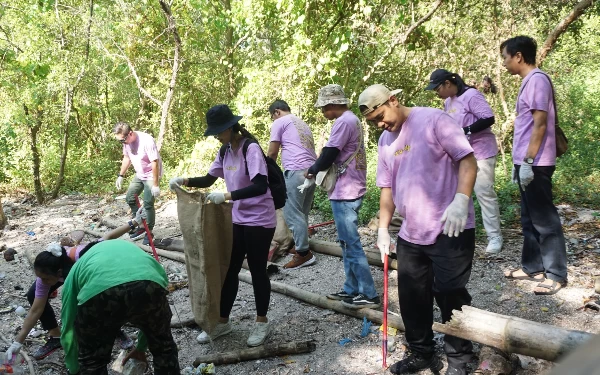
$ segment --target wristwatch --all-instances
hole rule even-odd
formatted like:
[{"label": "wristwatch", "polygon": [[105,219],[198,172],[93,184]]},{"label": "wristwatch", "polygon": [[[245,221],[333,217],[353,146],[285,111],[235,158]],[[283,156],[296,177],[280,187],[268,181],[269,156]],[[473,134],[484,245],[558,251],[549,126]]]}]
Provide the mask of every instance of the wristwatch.
[{"label": "wristwatch", "polygon": [[528,157],[526,157],[523,161],[527,164],[532,165],[534,161],[534,158]]}]

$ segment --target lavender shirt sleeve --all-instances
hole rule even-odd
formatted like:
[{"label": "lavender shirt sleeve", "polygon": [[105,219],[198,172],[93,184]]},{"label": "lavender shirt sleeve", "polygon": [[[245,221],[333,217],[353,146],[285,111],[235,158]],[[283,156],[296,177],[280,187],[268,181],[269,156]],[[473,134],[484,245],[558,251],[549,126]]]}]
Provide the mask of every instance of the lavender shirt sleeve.
[{"label": "lavender shirt sleeve", "polygon": [[382,142],[385,135],[385,133],[380,136],[378,147],[378,159],[376,177],[376,186],[382,188],[386,188],[391,187],[392,174],[386,162],[386,148],[384,144],[386,142]]},{"label": "lavender shirt sleeve", "polygon": [[549,104],[553,102],[551,101],[552,89],[548,80],[543,74],[535,74],[530,78],[526,88],[526,96],[525,98],[528,103],[531,110],[537,110],[549,112]]},{"label": "lavender shirt sleeve", "polygon": [[444,150],[455,162],[460,160],[469,154],[473,153],[473,149],[466,138],[460,125],[448,115],[444,113],[440,115],[435,122],[434,133],[438,142]]},{"label": "lavender shirt sleeve", "polygon": [[469,111],[475,115],[476,119],[484,119],[489,118],[495,116],[491,108],[482,93],[477,92],[468,102],[468,107]]},{"label": "lavender shirt sleeve", "polygon": [[223,164],[218,151],[215,159],[210,167],[207,173],[213,176],[216,177],[224,178],[223,169]]},{"label": "lavender shirt sleeve", "polygon": [[270,142],[281,142],[282,138],[283,128],[281,124],[282,123],[277,120],[275,120],[272,125],[270,133]]},{"label": "lavender shirt sleeve", "polygon": [[159,155],[158,150],[154,141],[150,141],[152,142],[147,142],[144,146],[144,148],[148,157],[148,160],[151,162],[155,161],[159,159]]},{"label": "lavender shirt sleeve", "polygon": [[266,176],[268,176],[267,171],[266,162],[264,158],[263,153],[259,145],[255,143],[253,143],[248,146],[246,157],[246,162],[248,167],[248,171],[250,180],[251,180],[259,174]]},{"label": "lavender shirt sleeve", "polygon": [[335,147],[341,151],[348,142],[349,142],[350,138],[354,132],[354,130],[346,125],[343,121],[336,120],[334,124],[328,141],[324,147]]},{"label": "lavender shirt sleeve", "polygon": [[36,280],[35,298],[47,298],[49,293],[50,287],[50,286],[44,284],[39,277]]}]

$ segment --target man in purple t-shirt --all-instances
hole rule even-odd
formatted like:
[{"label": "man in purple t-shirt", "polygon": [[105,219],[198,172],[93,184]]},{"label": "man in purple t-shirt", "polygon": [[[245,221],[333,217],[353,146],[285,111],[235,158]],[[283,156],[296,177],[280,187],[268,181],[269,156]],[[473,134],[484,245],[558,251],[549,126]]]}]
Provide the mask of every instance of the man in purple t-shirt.
[{"label": "man in purple t-shirt", "polygon": [[[146,223],[151,231],[154,227],[155,221],[154,199],[160,195],[159,181],[162,175],[162,161],[153,137],[149,134],[142,132],[133,130],[130,125],[124,122],[118,122],[115,126],[113,130],[115,138],[123,144],[123,159],[119,174],[116,183],[117,191],[121,189],[124,176],[130,166],[132,164],[136,173],[128,188],[126,196],[126,202],[130,206],[133,217],[138,209],[136,197],[143,192],[142,199],[147,215]],[[136,240],[144,237],[143,244],[149,245],[149,239],[143,227],[130,232],[131,239]]]},{"label": "man in purple t-shirt", "polygon": [[[471,297],[466,288],[470,276],[475,245],[474,212],[471,198],[478,166],[472,149],[459,124],[451,117],[439,109],[419,107],[410,108],[401,105],[395,95],[399,90],[393,92],[378,83],[369,87],[361,93],[358,100],[359,108],[370,124],[384,130],[378,142],[378,162],[376,182],[381,189],[380,204],[380,217],[377,244],[383,259],[388,255],[391,241],[388,229],[394,210],[404,217],[397,239],[398,275],[398,291],[401,314],[406,329],[405,335],[411,351],[410,355],[391,366],[390,371],[395,374],[409,374],[428,368],[436,373],[444,366],[435,352],[432,327],[433,321],[433,297],[437,302],[444,322],[449,321],[453,311],[471,303]],[[466,366],[472,356],[472,343],[446,334],[444,347],[448,361],[447,374],[466,375]]]},{"label": "man in purple t-shirt", "polygon": [[536,67],[536,54],[537,44],[533,38],[526,36],[517,36],[504,41],[500,47],[504,66],[511,75],[520,75],[523,79],[517,99],[516,108],[517,115],[514,122],[513,153],[513,181],[519,185],[521,197],[521,220],[524,239],[522,251],[521,268],[505,272],[507,279],[523,279],[539,282],[533,292],[538,295],[553,295],[567,284],[567,265],[565,241],[559,216],[552,197],[552,176],[555,170],[556,158],[556,145],[555,130],[556,120],[554,92],[550,79],[546,74]]},{"label": "man in purple t-shirt", "polygon": [[295,253],[292,258],[283,268],[289,269],[296,269],[313,264],[317,260],[309,249],[308,236],[308,215],[312,206],[315,189],[314,179],[305,179],[304,175],[309,167],[315,162],[316,158],[314,147],[314,141],[311,129],[304,121],[292,114],[289,106],[284,100],[277,100],[269,106],[269,113],[274,121],[271,127],[270,143],[267,155],[276,161],[281,147],[281,160],[284,170],[284,175],[287,191],[287,200],[283,210],[285,221],[292,232],[295,244]]},{"label": "man in purple t-shirt", "polygon": [[318,172],[326,170],[335,162],[338,166],[348,164],[344,171],[338,170],[338,176],[334,189],[328,192],[338,236],[342,250],[346,279],[341,291],[327,295],[328,299],[341,300],[346,307],[353,308],[377,308],[380,303],[380,298],[377,293],[366,256],[363,249],[358,231],[358,215],[366,189],[366,168],[367,168],[362,126],[359,119],[348,107],[349,101],[340,85],[332,84],[320,88],[315,107],[320,108],[325,118],[334,121],[329,139],[315,163],[309,168],[306,175],[307,179],[313,179]]}]

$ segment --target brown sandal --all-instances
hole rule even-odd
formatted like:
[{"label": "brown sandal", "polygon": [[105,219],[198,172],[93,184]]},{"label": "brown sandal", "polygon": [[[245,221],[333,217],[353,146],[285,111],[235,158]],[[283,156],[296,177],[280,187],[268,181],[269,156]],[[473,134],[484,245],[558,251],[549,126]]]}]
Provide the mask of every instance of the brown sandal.
[{"label": "brown sandal", "polygon": [[515,271],[516,272],[521,271],[525,273],[521,268],[519,268],[510,271],[509,275],[504,275],[506,279],[512,280],[516,280],[537,281],[542,281],[545,279],[539,279],[534,277],[541,274],[543,274],[543,272],[541,272],[529,275],[530,274],[525,274],[525,276],[514,276]]},{"label": "brown sandal", "polygon": [[552,284],[548,285],[541,282],[535,287],[537,287],[541,288],[548,289],[548,291],[540,292],[534,291],[535,296],[536,295],[554,295],[566,285],[567,284],[563,282],[559,282],[552,280]]}]

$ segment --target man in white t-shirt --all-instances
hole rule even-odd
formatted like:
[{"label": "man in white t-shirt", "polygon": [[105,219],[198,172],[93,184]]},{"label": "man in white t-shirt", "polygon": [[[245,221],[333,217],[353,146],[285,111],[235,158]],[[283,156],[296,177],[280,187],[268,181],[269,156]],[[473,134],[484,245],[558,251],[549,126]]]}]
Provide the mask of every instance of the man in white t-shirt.
[{"label": "man in white t-shirt", "polygon": [[[133,130],[130,125],[124,122],[118,122],[114,127],[113,132],[116,139],[123,144],[123,158],[121,168],[115,185],[118,191],[121,189],[124,176],[131,164],[133,166],[136,173],[127,190],[126,201],[130,207],[133,215],[138,211],[136,197],[143,192],[142,199],[147,215],[146,223],[151,231],[155,223],[154,199],[160,195],[160,190],[159,185],[162,174],[162,162],[154,138],[149,134],[142,132]],[[143,227],[130,232],[131,239],[136,240],[143,237],[145,246],[149,244],[149,239]]]}]

